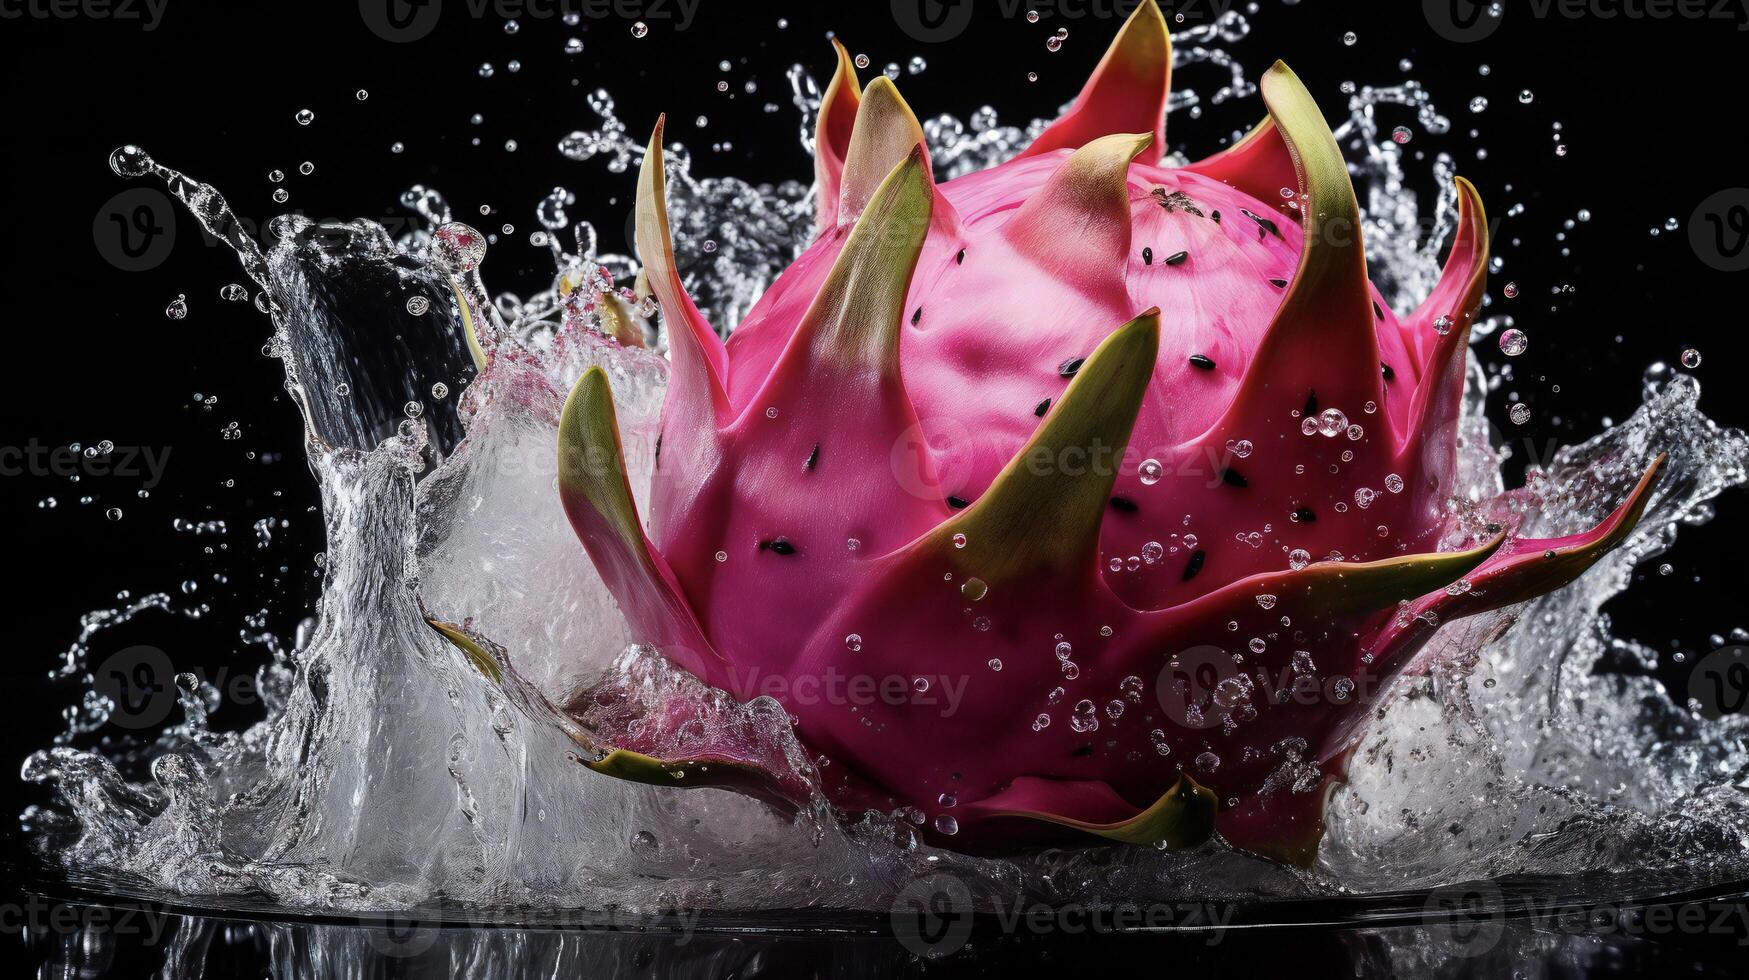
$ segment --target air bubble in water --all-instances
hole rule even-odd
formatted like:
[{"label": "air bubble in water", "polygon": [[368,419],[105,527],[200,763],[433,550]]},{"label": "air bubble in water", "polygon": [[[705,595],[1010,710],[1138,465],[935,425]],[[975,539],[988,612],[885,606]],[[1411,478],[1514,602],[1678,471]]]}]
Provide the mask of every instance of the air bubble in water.
[{"label": "air bubble in water", "polygon": [[1681,355],[1681,362],[1683,366],[1691,370],[1699,367],[1702,362],[1702,354],[1696,349],[1691,347],[1684,349]]},{"label": "air bubble in water", "polygon": [[184,319],[188,312],[185,294],[180,294],[168,304],[165,311],[167,318],[178,321]]},{"label": "air bubble in water", "polygon": [[1532,411],[1528,406],[1522,403],[1516,403],[1509,409],[1509,418],[1514,424],[1521,425],[1525,424],[1532,418]]},{"label": "air bubble in water", "polygon": [[633,24],[630,30],[632,35],[636,38],[644,38],[648,33],[649,29],[647,24],[641,20]]},{"label": "air bubble in water", "polygon": [[1138,466],[1138,474],[1141,482],[1145,485],[1152,486],[1159,482],[1163,474],[1163,465],[1157,460],[1150,458],[1145,460]]},{"label": "air bubble in water", "polygon": [[1509,356],[1517,356],[1522,354],[1528,349],[1529,341],[1528,336],[1522,331],[1514,328],[1503,331],[1499,338],[1499,346],[1503,353]]},{"label": "air bubble in water", "polygon": [[408,313],[415,316],[422,316],[430,309],[430,302],[428,298],[422,295],[415,295],[408,298],[405,307]]},{"label": "air bubble in water", "polygon": [[308,126],[313,122],[315,115],[311,110],[305,109],[296,112],[295,119],[299,125]]}]

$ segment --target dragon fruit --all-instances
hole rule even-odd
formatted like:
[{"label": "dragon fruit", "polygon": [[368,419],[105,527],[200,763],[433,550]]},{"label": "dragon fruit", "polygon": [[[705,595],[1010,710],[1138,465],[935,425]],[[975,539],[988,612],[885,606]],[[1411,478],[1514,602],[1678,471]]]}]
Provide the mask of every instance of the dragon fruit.
[{"label": "dragon fruit", "polygon": [[[1269,117],[1225,152],[1183,168],[1161,166],[1171,61],[1167,24],[1152,0],[1138,6],[1070,109],[1011,162],[936,185],[919,123],[886,76],[860,90],[844,47],[817,122],[818,236],[723,343],[688,296],[672,256],[659,121],[643,162],[636,215],[644,288],[660,305],[672,360],[645,526],[632,499],[606,374],[593,368],[575,386],[560,418],[560,496],[572,524],[638,637],[707,684],[742,697],[772,692],[815,757],[826,797],[845,811],[903,811],[934,845],[984,852],[1094,835],[1127,843],[1191,847],[1218,832],[1231,846],[1298,864],[1314,858],[1325,800],[1375,701],[1443,622],[1521,602],[1569,582],[1628,534],[1645,506],[1660,460],[1608,520],[1586,533],[1547,541],[1516,538],[1512,513],[1458,515],[1451,501],[1468,338],[1485,288],[1488,229],[1476,189],[1458,179],[1459,221],[1441,281],[1419,310],[1400,319],[1368,281],[1357,200],[1337,142],[1301,81],[1279,62],[1260,81]],[[651,724],[581,758],[600,772],[666,785],[733,785],[792,802],[808,789],[719,743],[685,754],[657,750]],[[433,624],[496,673],[491,654],[459,628]]]}]

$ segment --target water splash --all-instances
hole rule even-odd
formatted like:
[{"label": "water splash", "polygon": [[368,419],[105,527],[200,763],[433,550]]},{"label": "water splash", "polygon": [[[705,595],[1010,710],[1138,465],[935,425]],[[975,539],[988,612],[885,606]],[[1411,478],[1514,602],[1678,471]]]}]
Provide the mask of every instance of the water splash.
[{"label": "water splash", "polygon": [[[1603,662],[1651,664],[1651,652],[1611,637],[1599,608],[1727,487],[1745,483],[1749,441],[1702,416],[1692,378],[1659,372],[1634,417],[1533,472],[1527,489],[1506,493],[1483,409],[1488,385],[1473,363],[1458,495],[1475,514],[1510,506],[1540,535],[1591,526],[1633,481],[1626,463],[1669,448],[1671,476],[1631,541],[1567,589],[1528,605],[1449,626],[1384,706],[1332,808],[1319,870],[1292,871],[1213,845],[1189,852],[1093,847],[998,861],[930,850],[916,840],[917,811],[830,819],[818,790],[820,774],[771,700],[738,705],[636,646],[554,504],[552,447],[563,393],[591,365],[609,371],[632,472],[646,472],[667,371],[659,349],[626,348],[602,338],[604,296],[620,296],[648,319],[655,311],[635,296],[636,260],[602,250],[595,228],[565,215],[573,196],[558,187],[535,208],[555,274],[527,299],[487,289],[477,261],[457,262],[451,210],[439,192],[414,186],[402,201],[425,222],[396,241],[372,222],[320,225],[286,215],[269,224],[270,248],[251,240],[217,191],[128,148],[114,158],[118,174],[162,179],[208,231],[234,248],[275,330],[270,344],[301,414],[327,525],[326,580],[314,621],[293,644],[257,635],[270,658],[259,679],[267,718],[240,732],[216,732],[205,721],[214,693],[198,678],[178,679],[181,720],[149,743],[100,751],[75,747],[104,725],[115,705],[88,690],[54,747],[32,756],[23,775],[56,788],[59,808],[28,813],[64,866],[101,886],[322,911],[453,906],[492,909],[882,909],[921,872],[951,872],[993,907],[1013,896],[1071,901],[1091,891],[1148,900],[1318,894],[1580,869],[1706,878],[1749,868],[1742,721],[1705,721],[1642,674],[1595,670]],[[679,145],[667,153],[676,255],[689,289],[720,328],[735,323],[812,236],[810,190],[692,175],[692,157]],[[1418,197],[1401,146],[1376,120],[1380,106],[1408,106],[1429,133],[1449,127],[1422,87],[1355,87],[1339,138],[1353,153],[1375,273],[1392,304],[1408,306],[1430,289],[1453,218],[1453,196]],[[788,816],[738,794],[706,789],[676,792],[596,777],[574,762],[593,730],[625,730],[681,702],[692,720],[659,735],[677,745],[728,733],[814,793],[814,805]],[[940,175],[951,178],[1008,159],[1045,124],[1003,125],[988,106],[965,120],[940,115],[924,125]],[[1227,74],[1207,97],[1183,89],[1171,109],[1186,115],[1255,91],[1227,47],[1246,37],[1246,20],[1232,13],[1179,36],[1175,62]],[[560,141],[562,155],[624,174],[643,159],[604,91],[588,99],[599,122]],[[466,629],[514,649],[517,684],[499,686],[426,627],[425,614],[478,609]],[[183,610],[165,593],[88,617],[57,674],[90,682],[88,655],[103,630],[141,615]],[[789,76],[806,148],[821,90],[799,66]],[[477,377],[458,322],[466,308],[496,356]],[[406,343],[386,351],[358,331],[389,316]],[[466,388],[459,398],[428,398],[436,377]],[[1452,160],[1436,154],[1432,175],[1447,188]]]}]

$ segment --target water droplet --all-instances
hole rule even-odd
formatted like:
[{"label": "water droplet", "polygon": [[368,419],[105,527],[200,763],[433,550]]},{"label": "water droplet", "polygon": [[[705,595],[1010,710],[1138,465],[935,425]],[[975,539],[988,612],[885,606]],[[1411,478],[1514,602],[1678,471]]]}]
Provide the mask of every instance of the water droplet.
[{"label": "water droplet", "polygon": [[1348,420],[1343,412],[1335,408],[1325,409],[1318,417],[1317,424],[1318,431],[1324,436],[1333,438],[1346,432],[1348,427]]},{"label": "water droplet", "polygon": [[1516,403],[1509,409],[1509,418],[1514,424],[1521,425],[1525,424],[1532,418],[1532,411],[1528,406],[1522,403]]},{"label": "water droplet", "polygon": [[1274,608],[1277,602],[1277,596],[1270,594],[1260,594],[1254,597],[1258,605],[1261,609],[1268,610]]},{"label": "water droplet", "polygon": [[415,316],[422,316],[430,309],[430,302],[428,298],[422,295],[413,295],[407,300],[405,307],[408,313]]},{"label": "water droplet", "polygon": [[1513,328],[1502,332],[1499,338],[1499,348],[1508,356],[1517,356],[1524,353],[1528,349],[1529,343],[1529,338],[1523,331]]},{"label": "water droplet", "polygon": [[1072,646],[1068,641],[1058,642],[1055,648],[1055,654],[1059,660],[1066,661],[1072,656],[1073,650]]},{"label": "water droplet", "polygon": [[313,122],[315,115],[311,110],[304,109],[297,112],[295,116],[295,120],[299,125],[308,126]]},{"label": "water droplet", "polygon": [[116,507],[112,507],[105,511],[106,518],[111,521],[118,521],[122,519],[123,513],[121,509]]},{"label": "water droplet", "polygon": [[1098,729],[1099,723],[1095,707],[1090,700],[1083,699],[1076,704],[1073,710],[1070,723],[1072,729],[1078,733],[1089,733]]},{"label": "water droplet", "polygon": [[636,38],[644,38],[648,33],[649,29],[647,24],[641,20],[632,25],[630,30],[632,35]]},{"label": "water droplet", "polygon": [[1472,113],[1482,113],[1489,107],[1489,101],[1486,97],[1478,96],[1473,98],[1469,103],[1469,108]]},{"label": "water droplet", "polygon": [[1034,719],[1032,725],[1033,731],[1040,731],[1050,726],[1051,719],[1049,715],[1045,713],[1040,713]]},{"label": "water droplet", "polygon": [[128,144],[113,151],[109,159],[110,166],[117,175],[126,178],[140,177],[151,173],[155,166],[155,162],[149,153],[136,145]]},{"label": "water droplet", "polygon": [[438,382],[433,384],[430,390],[432,397],[436,400],[443,400],[449,393],[449,388],[444,382]]},{"label": "water droplet", "polygon": [[1515,282],[1508,282],[1503,288],[1503,294],[1507,299],[1516,298],[1519,294],[1519,288]]},{"label": "water droplet", "polygon": [[1518,99],[1521,104],[1529,104],[1533,102],[1535,97],[1533,91],[1529,89],[1524,89],[1519,94]]},{"label": "water droplet", "polygon": [[1394,494],[1402,491],[1405,485],[1403,479],[1397,474],[1393,473],[1387,475],[1385,479],[1385,486],[1388,491]]},{"label": "water droplet", "polygon": [[1441,336],[1449,334],[1453,326],[1453,321],[1451,317],[1442,314],[1433,321],[1433,328],[1436,333]]},{"label": "water droplet", "polygon": [[168,303],[165,312],[166,317],[174,321],[179,321],[187,317],[188,309],[185,295],[180,294]]},{"label": "water droplet", "polygon": [[1691,370],[1699,367],[1702,362],[1702,355],[1696,348],[1686,348],[1681,355],[1681,362],[1683,366]]},{"label": "water droplet", "polygon": [[1358,38],[1356,32],[1350,31],[1344,34],[1342,39],[1345,46],[1352,46],[1357,42]]},{"label": "water droplet", "polygon": [[1394,142],[1400,145],[1409,143],[1413,138],[1413,131],[1407,126],[1399,125],[1393,129],[1391,136]]},{"label": "water droplet", "polygon": [[847,649],[853,652],[857,652],[862,649],[863,641],[861,635],[856,633],[850,633],[845,638],[845,645]]},{"label": "water droplet", "polygon": [[723,563],[727,561],[728,556],[726,551],[718,550],[714,556],[715,560],[719,563]]},{"label": "water droplet", "polygon": [[988,667],[992,672],[1000,672],[1003,668],[1003,662],[998,658],[993,658],[986,662]]},{"label": "water droplet", "polygon": [[967,543],[967,537],[962,533],[955,533],[952,538],[952,543],[956,549],[962,549],[966,547]]},{"label": "water droplet", "polygon": [[1140,556],[1145,563],[1151,565],[1160,561],[1164,554],[1164,547],[1158,541],[1150,541],[1143,545]]},{"label": "water droplet", "polygon": [[487,246],[483,235],[469,225],[459,222],[450,222],[439,227],[434,234],[431,249],[432,258],[444,271],[452,274],[470,271],[478,267],[485,255]]},{"label": "water droplet", "polygon": [[1157,484],[1163,476],[1163,466],[1158,460],[1150,458],[1145,460],[1138,466],[1138,474],[1142,484],[1150,486]]},{"label": "water droplet", "polygon": [[1303,549],[1293,549],[1289,554],[1289,564],[1291,569],[1298,570],[1303,568],[1310,563],[1311,559],[1310,553]]},{"label": "water droplet", "polygon": [[988,586],[984,581],[976,577],[969,578],[961,584],[960,591],[963,597],[970,601],[978,601],[985,597],[988,591]]},{"label": "water droplet", "polygon": [[859,53],[854,58],[854,63],[857,68],[862,69],[868,68],[871,62],[867,54],[863,53]]}]

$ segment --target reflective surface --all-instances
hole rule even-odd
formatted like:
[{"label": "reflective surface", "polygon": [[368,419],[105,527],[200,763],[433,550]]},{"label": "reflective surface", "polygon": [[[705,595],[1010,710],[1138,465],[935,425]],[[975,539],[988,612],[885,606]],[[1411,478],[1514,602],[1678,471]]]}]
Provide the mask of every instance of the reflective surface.
[{"label": "reflective surface", "polygon": [[1151,964],[1248,976],[1274,970],[1330,975],[1467,976],[1675,975],[1739,977],[1749,960],[1749,912],[1744,884],[1655,898],[1581,898],[1567,889],[1597,881],[1526,879],[1350,900],[1126,906],[1018,904],[992,913],[961,914],[949,895],[924,896],[913,906],[901,898],[891,915],[800,913],[761,917],[621,916],[609,911],[517,921],[500,913],[478,919],[463,908],[435,908],[347,919],[286,919],[47,891],[28,893],[1,908],[0,931],[43,977],[422,976],[801,976],[982,975],[1014,972],[1113,970]]}]

